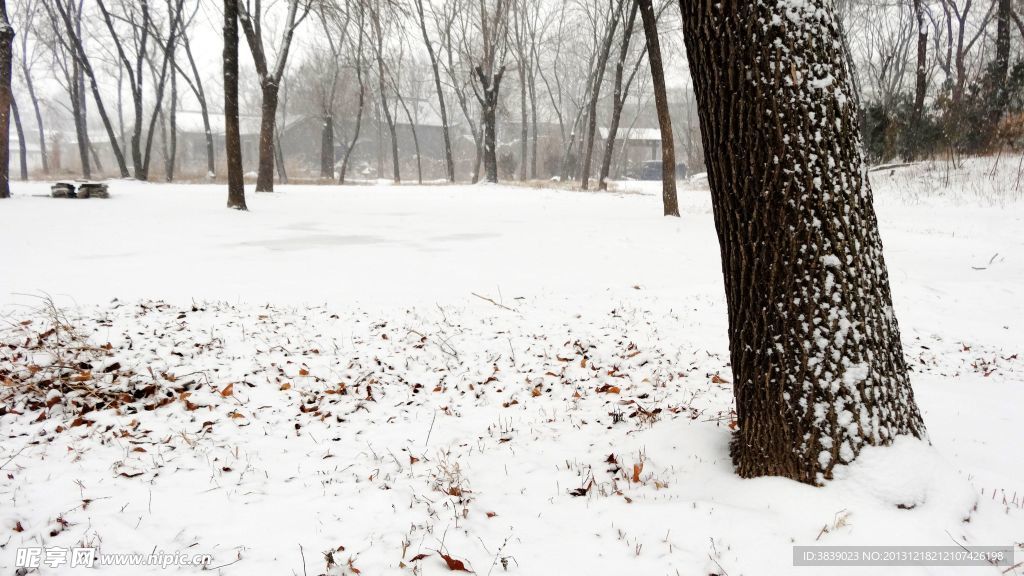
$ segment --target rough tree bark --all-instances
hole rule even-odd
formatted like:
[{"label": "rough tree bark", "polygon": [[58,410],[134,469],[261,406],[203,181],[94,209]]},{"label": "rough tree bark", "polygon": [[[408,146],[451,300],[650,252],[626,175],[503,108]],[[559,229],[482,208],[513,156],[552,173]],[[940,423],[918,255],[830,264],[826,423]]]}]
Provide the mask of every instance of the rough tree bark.
[{"label": "rough tree bark", "polygon": [[15,32],[9,21],[6,5],[6,0],[0,0],[0,198],[10,198],[9,177],[9,137],[10,117],[12,98],[11,84],[13,53],[13,44]]},{"label": "rough tree bark", "polygon": [[238,20],[236,0],[224,0],[223,55],[225,130],[225,138],[228,184],[228,196],[227,207],[232,209],[247,210],[244,187],[239,118],[238,91]]},{"label": "rough tree bark", "polygon": [[497,146],[497,111],[500,86],[506,68],[502,65],[495,73],[489,74],[481,67],[477,66],[476,71],[481,87],[480,93],[481,115],[483,127],[483,143],[482,157],[486,181],[492,183],[498,183]]},{"label": "rough tree bark", "polygon": [[664,216],[680,216],[677,199],[674,138],[669,108],[660,43],[657,26],[657,17],[654,10],[652,0],[636,0],[639,6],[644,29],[653,86],[662,142],[663,188],[663,200]]},{"label": "rough tree bark", "polygon": [[853,461],[865,445],[887,445],[900,435],[923,437],[925,430],[908,377],[864,161],[857,117],[858,106],[833,4],[830,0],[767,0],[717,3],[710,0],[683,0],[681,6],[685,41],[698,103],[716,225],[720,242],[729,316],[729,332],[738,425],[732,441],[732,454],[739,476],[777,475],[816,485],[831,477],[835,466]]}]

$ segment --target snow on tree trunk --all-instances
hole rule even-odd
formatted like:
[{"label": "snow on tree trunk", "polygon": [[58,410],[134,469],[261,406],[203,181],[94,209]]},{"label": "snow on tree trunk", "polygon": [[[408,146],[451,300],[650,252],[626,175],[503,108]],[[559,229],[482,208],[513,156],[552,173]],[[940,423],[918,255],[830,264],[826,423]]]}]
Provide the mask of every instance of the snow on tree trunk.
[{"label": "snow on tree trunk", "polygon": [[505,70],[503,66],[492,74],[487,74],[482,67],[477,67],[476,72],[481,85],[481,91],[483,95],[481,101],[482,109],[481,113],[483,128],[483,142],[482,159],[484,167],[486,181],[490,183],[497,183],[499,179],[497,157],[497,111],[500,86]]},{"label": "snow on tree trunk", "polygon": [[831,477],[835,466],[853,461],[864,445],[888,445],[899,435],[925,436],[925,429],[909,382],[864,161],[848,62],[833,4],[827,0],[763,0],[752,2],[681,1],[685,40],[697,98],[717,230],[720,242],[729,316],[729,334],[738,424],[731,451],[740,476],[778,475],[816,485]]},{"label": "snow on tree trunk", "polygon": [[11,86],[13,51],[13,43],[15,32],[8,20],[5,0],[0,0],[0,137],[2,141],[0,145],[0,198],[10,198],[9,179],[9,132],[12,95]]},{"label": "snow on tree trunk", "polygon": [[257,180],[256,187],[256,192],[274,192],[274,146],[276,119],[278,103],[279,87],[277,83],[272,81],[266,81],[262,86],[261,122],[259,138]]},{"label": "snow on tree trunk", "polygon": [[240,136],[238,94],[238,31],[237,4],[235,0],[224,0],[223,55],[225,129],[225,140],[228,186],[228,209],[247,210],[244,189],[242,154]]}]

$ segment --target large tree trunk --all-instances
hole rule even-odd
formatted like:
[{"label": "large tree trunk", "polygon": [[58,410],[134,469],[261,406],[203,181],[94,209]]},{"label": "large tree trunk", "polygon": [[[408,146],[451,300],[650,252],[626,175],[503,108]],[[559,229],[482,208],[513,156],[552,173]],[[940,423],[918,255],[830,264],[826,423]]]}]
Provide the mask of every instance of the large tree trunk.
[{"label": "large tree trunk", "polygon": [[224,0],[223,53],[225,128],[225,141],[228,183],[228,196],[227,207],[239,210],[247,210],[244,187],[241,143],[240,136],[238,94],[238,21],[236,0]]},{"label": "large tree trunk", "polygon": [[658,119],[661,133],[663,174],[663,198],[664,216],[679,216],[677,195],[674,138],[669,108],[660,44],[657,27],[657,19],[651,0],[636,0],[639,5],[647,46]]},{"label": "large tree trunk", "polygon": [[262,84],[261,122],[259,138],[258,157],[258,167],[256,187],[256,192],[274,192],[274,168],[275,164],[274,149],[275,144],[274,140],[279,92],[279,85],[275,82],[269,81]]},{"label": "large tree trunk", "polygon": [[738,427],[731,446],[737,472],[744,477],[778,475],[816,485],[831,477],[835,466],[852,462],[865,445],[888,445],[899,435],[924,436],[925,430],[908,377],[864,161],[857,117],[858,106],[833,4],[830,0],[713,3],[681,0],[684,34],[698,105],[725,281]]},{"label": "large tree trunk", "polygon": [[1009,70],[1010,48],[1010,24],[1012,9],[1011,0],[998,0],[998,6],[996,14],[997,30],[995,49],[995,57],[992,68],[990,82],[990,96],[991,100],[989,116],[990,133],[995,135],[1000,121],[1006,109],[1008,98],[1007,82]]},{"label": "large tree trunk", "polygon": [[0,198],[10,198],[9,175],[9,132],[12,97],[11,85],[13,54],[13,43],[15,32],[9,22],[6,6],[6,0],[0,0]]},{"label": "large tree trunk", "polygon": [[500,86],[505,70],[503,66],[495,73],[489,75],[480,67],[476,67],[476,73],[481,84],[482,102],[481,100],[482,109],[481,114],[483,127],[482,158],[486,181],[492,183],[498,183],[497,146],[497,109]]}]

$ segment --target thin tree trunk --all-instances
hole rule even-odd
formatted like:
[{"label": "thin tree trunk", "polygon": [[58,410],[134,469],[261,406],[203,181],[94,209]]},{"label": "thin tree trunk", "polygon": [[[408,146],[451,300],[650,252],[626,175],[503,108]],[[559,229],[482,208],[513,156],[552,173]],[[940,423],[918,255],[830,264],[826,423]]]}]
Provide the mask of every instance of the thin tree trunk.
[{"label": "thin tree trunk", "polygon": [[[148,129],[143,164],[143,179],[148,179],[154,130],[158,115],[162,118],[164,117],[163,104],[167,82],[168,70],[174,83],[174,69],[171,63],[173,61],[177,36],[179,20],[184,0],[176,0],[176,3],[168,2],[169,17],[170,21],[168,38],[163,47],[163,57],[154,98],[155,102]],[[172,109],[175,103],[172,98]],[[150,60],[151,68],[154,63]]]},{"label": "thin tree trunk", "polygon": [[530,178],[534,180],[538,179],[538,146],[539,140],[538,123],[538,112],[536,94],[536,79],[535,75],[531,75],[529,86],[531,113],[531,145],[530,168]]},{"label": "thin tree trunk", "polygon": [[410,112],[396,86],[395,93],[399,104],[402,108],[407,118],[413,139],[416,158],[417,174],[417,184],[423,185],[421,155],[417,131],[413,117]]},{"label": "thin tree trunk", "polygon": [[204,132],[207,151],[208,177],[212,179],[216,174],[215,151],[215,145],[210,121],[207,101],[200,74],[191,51],[190,42],[185,30],[183,26],[181,33],[182,41],[193,76],[194,80],[194,92],[200,106],[201,114],[204,127]]},{"label": "thin tree trunk", "polygon": [[628,55],[638,10],[637,2],[631,2],[630,12],[624,27],[623,36],[615,69],[613,103],[612,115],[601,163],[598,180],[598,190],[607,190],[607,180],[610,169],[622,113],[629,88],[642,60],[643,56],[637,61],[637,65],[633,70],[628,82],[624,81],[625,71],[625,62]]},{"label": "thin tree trunk", "polygon": [[525,181],[527,176],[528,160],[529,133],[528,118],[528,110],[525,61],[521,61],[519,65],[519,76],[520,98],[521,107],[520,112],[520,146],[519,181]]},{"label": "thin tree trunk", "polygon": [[91,179],[92,175],[89,153],[89,139],[87,130],[86,101],[84,94],[84,82],[80,64],[76,58],[73,62],[72,114],[75,126],[82,175],[84,179]]},{"label": "thin tree trunk", "polygon": [[363,42],[365,37],[362,29],[363,19],[363,13],[360,13],[359,39],[356,50],[356,72],[359,89],[358,98],[358,105],[353,137],[346,150],[339,173],[338,184],[345,184],[346,175],[350,159],[353,152],[358,143],[361,132],[362,119],[364,114],[366,89],[363,71]]},{"label": "thin tree trunk", "polygon": [[279,127],[275,123],[275,143],[274,147],[275,163],[278,175],[279,184],[288,184],[288,178],[283,149],[283,145]]},{"label": "thin tree trunk", "polygon": [[379,90],[379,99],[380,109],[383,114],[390,138],[391,147],[392,173],[394,183],[401,183],[401,175],[399,149],[397,132],[395,120],[392,115],[389,107],[383,78],[384,70],[382,57],[378,56]]},{"label": "thin tree trunk", "polygon": [[247,211],[244,187],[239,118],[238,91],[238,20],[236,0],[224,0],[223,53],[225,128],[225,141],[228,183],[228,195],[227,208]]},{"label": "thin tree trunk", "polygon": [[166,165],[166,178],[167,182],[173,182],[175,175],[175,166],[177,155],[177,121],[176,112],[178,96],[177,91],[176,73],[172,68],[171,73],[171,104],[168,116],[169,124],[169,155]]},{"label": "thin tree trunk", "polygon": [[13,44],[15,32],[9,22],[6,5],[6,0],[0,0],[0,198],[10,198],[9,173],[9,132],[11,108],[13,103],[13,96],[11,88],[13,53]]},{"label": "thin tree trunk", "polygon": [[589,186],[591,167],[595,142],[597,123],[597,107],[599,100],[605,72],[610,55],[611,45],[614,40],[621,12],[622,0],[614,6],[597,61],[597,65],[590,93],[587,130],[584,141],[584,151],[581,170],[581,188],[587,190]]},{"label": "thin tree trunk", "polygon": [[22,60],[22,71],[28,93],[33,106],[37,127],[41,158],[41,164],[44,175],[49,175],[49,160],[43,120],[39,100],[36,94],[30,71],[26,62]]},{"label": "thin tree trunk", "polygon": [[334,122],[332,114],[325,114],[322,118],[321,143],[321,155],[320,178],[333,180],[334,176]]},{"label": "thin tree trunk", "polygon": [[[127,178],[129,173],[124,155],[114,132],[112,124],[106,111],[95,75],[84,49],[80,34],[77,30],[78,26],[71,20],[69,11],[63,4],[64,0],[56,0],[54,3],[65,25],[65,30],[70,38],[75,54],[74,60],[89,79],[91,89],[97,109],[111,144],[112,151],[118,164],[119,171],[122,178]],[[76,12],[76,21],[80,24],[81,17]]]},{"label": "thin tree trunk", "polygon": [[362,85],[362,81],[360,78],[360,87],[358,107],[353,137],[349,145],[346,150],[339,173],[338,184],[345,184],[346,175],[351,155],[358,143],[361,131],[361,126],[364,113],[365,101],[365,89]]},{"label": "thin tree trunk", "polygon": [[865,172],[858,120],[858,105],[833,3],[829,0],[806,0],[798,4],[770,0],[716,4],[681,1],[683,30],[699,111],[717,232],[719,236],[729,316],[729,334],[738,427],[732,441],[732,455],[740,477],[778,475],[814,485],[832,477],[834,467],[853,461],[865,445],[887,445],[900,435],[923,436],[926,432],[912,393],[895,318],[869,182]]},{"label": "thin tree trunk", "polygon": [[921,146],[927,86],[927,60],[928,38],[928,19],[923,6],[923,0],[913,0],[913,7],[917,24],[917,46],[915,70],[915,89],[913,111],[912,141],[910,145],[910,153],[911,159],[919,154]]},{"label": "thin tree trunk", "polygon": [[442,132],[444,144],[446,176],[450,183],[455,183],[455,172],[448,117],[437,57],[427,31],[423,0],[416,0],[416,6],[422,35],[429,57],[438,100],[440,118],[442,125]]},{"label": "thin tree trunk", "polygon": [[25,136],[16,100],[13,96],[10,101],[11,111],[15,124],[19,143],[19,156],[20,180],[24,181],[28,180],[27,152]]},{"label": "thin tree trunk", "polygon": [[674,138],[666,88],[656,17],[651,0],[636,0],[639,5],[644,28],[653,87],[662,143],[662,165],[663,199],[664,215],[679,217],[679,212],[676,185],[676,163],[674,147]]}]

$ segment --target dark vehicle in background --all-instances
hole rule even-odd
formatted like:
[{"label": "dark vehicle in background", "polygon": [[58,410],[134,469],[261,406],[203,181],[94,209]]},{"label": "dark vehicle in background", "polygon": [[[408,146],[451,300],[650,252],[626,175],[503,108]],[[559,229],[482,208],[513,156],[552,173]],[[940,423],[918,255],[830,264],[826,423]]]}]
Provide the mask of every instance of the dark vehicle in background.
[{"label": "dark vehicle in background", "polygon": [[[662,161],[653,160],[655,161],[647,161],[643,163],[637,168],[632,176],[634,180],[651,181],[661,181],[663,172],[663,165]],[[676,179],[681,180],[686,178],[688,173],[687,166],[683,163],[676,163]]]}]

